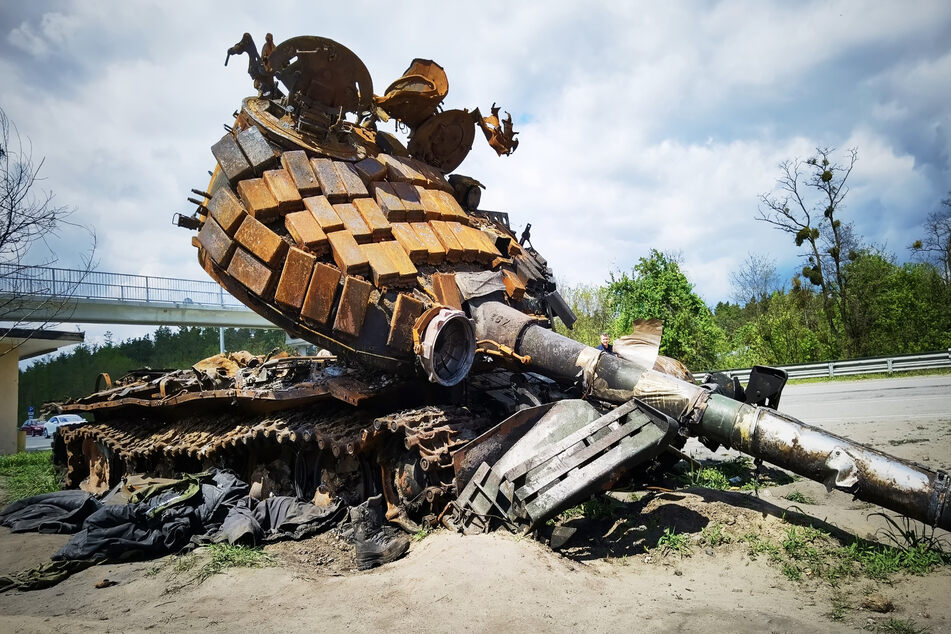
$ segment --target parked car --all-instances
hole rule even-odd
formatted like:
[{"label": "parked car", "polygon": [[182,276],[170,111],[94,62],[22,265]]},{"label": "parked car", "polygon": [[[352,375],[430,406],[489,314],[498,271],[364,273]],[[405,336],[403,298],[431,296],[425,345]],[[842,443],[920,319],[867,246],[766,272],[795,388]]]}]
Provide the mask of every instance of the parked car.
[{"label": "parked car", "polygon": [[45,438],[50,438],[61,425],[70,425],[87,422],[81,416],[74,414],[64,414],[51,417],[44,425],[43,436]]},{"label": "parked car", "polygon": [[30,418],[26,420],[20,428],[21,431],[25,431],[28,436],[40,436],[44,435],[46,420]]}]

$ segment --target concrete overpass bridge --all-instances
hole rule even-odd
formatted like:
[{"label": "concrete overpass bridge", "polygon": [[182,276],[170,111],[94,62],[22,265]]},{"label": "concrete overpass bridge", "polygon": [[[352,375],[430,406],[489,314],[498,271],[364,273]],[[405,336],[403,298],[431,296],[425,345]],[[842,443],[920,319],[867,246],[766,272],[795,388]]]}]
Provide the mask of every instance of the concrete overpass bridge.
[{"label": "concrete overpass bridge", "polygon": [[244,306],[213,281],[162,277],[45,267],[35,267],[0,264],[0,321],[12,324],[13,328],[0,328],[0,454],[12,453],[16,446],[18,378],[18,361],[82,341],[82,334],[48,330],[45,325],[67,323],[195,326],[220,327],[220,348],[224,352],[224,328],[275,328],[275,326]]},{"label": "concrete overpass bridge", "polygon": [[76,323],[271,328],[275,326],[244,306],[213,281],[162,277],[45,267],[27,267],[0,263],[0,321],[12,321],[20,323]]}]

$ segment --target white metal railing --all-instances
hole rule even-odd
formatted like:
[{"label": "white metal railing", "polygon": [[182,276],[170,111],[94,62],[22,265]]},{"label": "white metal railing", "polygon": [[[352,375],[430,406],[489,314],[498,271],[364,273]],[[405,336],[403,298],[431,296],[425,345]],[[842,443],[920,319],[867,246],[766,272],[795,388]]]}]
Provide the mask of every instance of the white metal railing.
[{"label": "white metal railing", "polygon": [[0,295],[14,294],[20,297],[56,297],[78,299],[103,300],[137,303],[172,303],[188,305],[245,308],[242,304],[214,281],[191,280],[130,274],[78,270],[47,267],[0,264]]},{"label": "white metal railing", "polygon": [[[869,358],[780,366],[775,366],[786,371],[790,379],[807,378],[825,378],[861,374],[889,374],[897,372],[923,370],[938,368],[951,368],[951,348],[946,350],[916,354],[896,355],[885,357]],[[719,371],[745,382],[748,380],[751,368],[744,368]],[[694,376],[700,378],[708,372],[693,372]]]}]

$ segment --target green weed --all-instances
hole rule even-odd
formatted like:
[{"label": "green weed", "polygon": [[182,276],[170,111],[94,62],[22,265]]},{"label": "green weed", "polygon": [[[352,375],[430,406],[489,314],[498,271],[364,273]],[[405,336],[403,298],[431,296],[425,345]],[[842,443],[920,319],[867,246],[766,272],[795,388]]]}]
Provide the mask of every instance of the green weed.
[{"label": "green weed", "polygon": [[833,593],[831,600],[832,610],[827,616],[834,621],[843,621],[848,611],[851,609],[851,605],[843,594],[837,591]]},{"label": "green weed", "polygon": [[724,531],[722,526],[718,523],[707,525],[701,532],[700,539],[700,543],[709,546],[714,547],[733,542],[733,537],[728,533]]},{"label": "green weed", "polygon": [[590,499],[579,505],[568,509],[564,511],[558,516],[558,520],[565,521],[580,517],[584,517],[588,519],[618,519],[621,504],[612,498],[600,495]]},{"label": "green weed", "polygon": [[671,552],[675,552],[683,556],[690,554],[690,545],[689,536],[682,534],[677,534],[676,529],[668,528],[664,529],[664,534],[658,539],[657,546],[666,554]]},{"label": "green weed", "polygon": [[413,535],[413,541],[422,541],[430,532],[430,530],[426,528],[422,528]]},{"label": "green weed", "polygon": [[897,548],[859,540],[844,545],[827,533],[811,527],[790,526],[780,544],[752,533],[743,536],[747,543],[749,556],[753,558],[764,554],[772,562],[780,564],[784,575],[791,579],[797,580],[803,576],[824,581],[834,586],[842,579],[860,576],[879,581],[884,581],[899,573],[924,575],[941,566],[951,564],[951,555],[922,543],[908,548]]},{"label": "green weed", "polygon": [[688,486],[701,487],[722,490],[728,489],[730,486],[729,478],[717,467],[706,467],[698,470],[693,469],[682,477],[683,485]]},{"label": "green weed", "polygon": [[889,619],[867,625],[865,629],[869,631],[894,634],[924,634],[931,631],[928,628],[920,626],[912,620],[908,619],[889,618]]},{"label": "green weed", "polygon": [[808,496],[797,490],[793,490],[793,491],[785,495],[785,499],[796,503],[812,505],[816,505],[816,500]]},{"label": "green weed", "polygon": [[227,569],[240,567],[251,568],[258,568],[272,566],[275,562],[272,557],[259,548],[226,544],[213,544],[207,547],[211,558],[197,572],[196,579],[200,582]]},{"label": "green weed", "polygon": [[52,451],[43,451],[41,452],[22,452],[0,457],[0,496],[5,504],[36,495],[60,490],[59,479],[52,461]]}]

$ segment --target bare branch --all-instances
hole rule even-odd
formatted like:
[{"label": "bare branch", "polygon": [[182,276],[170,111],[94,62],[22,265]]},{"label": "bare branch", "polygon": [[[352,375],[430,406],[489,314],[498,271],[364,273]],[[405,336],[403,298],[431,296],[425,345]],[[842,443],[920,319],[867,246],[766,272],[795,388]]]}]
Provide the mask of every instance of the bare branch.
[{"label": "bare branch", "polygon": [[[49,327],[70,316],[73,309],[72,297],[75,291],[93,268],[96,243],[95,234],[90,229],[70,221],[71,210],[64,206],[54,204],[54,193],[39,189],[45,159],[34,160],[31,143],[21,137],[17,127],[0,108],[0,321],[34,332]],[[48,241],[63,226],[79,228],[90,234],[91,247],[82,257],[81,269],[65,283],[53,285],[37,278],[37,272],[57,262],[54,251]],[[39,267],[30,267],[24,260],[37,245],[44,247],[48,254]],[[0,333],[0,342],[6,337]]]}]

